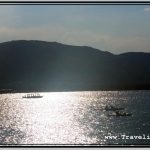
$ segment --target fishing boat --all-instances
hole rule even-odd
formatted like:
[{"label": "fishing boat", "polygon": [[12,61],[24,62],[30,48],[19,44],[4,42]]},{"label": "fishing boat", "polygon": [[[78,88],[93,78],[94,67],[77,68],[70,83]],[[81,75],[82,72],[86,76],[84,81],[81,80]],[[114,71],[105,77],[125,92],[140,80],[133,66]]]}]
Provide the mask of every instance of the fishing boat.
[{"label": "fishing boat", "polygon": [[107,114],[107,116],[111,116],[110,117],[112,116],[119,117],[125,117],[132,116],[132,113],[123,112],[119,111],[116,111],[110,114]]},{"label": "fishing boat", "polygon": [[110,114],[107,114],[107,116],[112,117],[110,116],[119,117],[127,117],[132,116],[132,113],[120,112],[114,112]]},{"label": "fishing boat", "polygon": [[132,116],[132,114],[131,113],[121,112],[117,111],[115,112],[117,117],[124,116]]},{"label": "fishing boat", "polygon": [[38,93],[33,93],[35,94],[29,93],[31,94],[27,94],[21,97],[24,98],[42,98],[44,96],[42,96]]}]

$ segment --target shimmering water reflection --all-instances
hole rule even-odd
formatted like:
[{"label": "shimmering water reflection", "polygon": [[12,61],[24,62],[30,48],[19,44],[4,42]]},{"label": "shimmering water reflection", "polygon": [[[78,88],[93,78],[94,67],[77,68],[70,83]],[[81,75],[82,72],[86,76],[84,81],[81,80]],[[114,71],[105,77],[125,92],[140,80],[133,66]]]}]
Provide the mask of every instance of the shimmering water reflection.
[{"label": "shimmering water reflection", "polygon": [[[148,100],[150,93],[149,91],[132,91],[128,92],[110,91],[105,91],[101,92],[58,92],[40,93],[44,98],[30,99],[25,99],[21,97],[27,93],[5,94],[0,94],[0,143],[3,144],[70,144],[99,144],[103,145],[112,144],[144,144],[150,141],[125,140],[118,139],[116,140],[109,140],[104,138],[109,134],[115,135],[126,134],[134,135],[145,134],[150,133],[146,128],[150,126],[150,116],[149,109],[150,103]],[[126,112],[132,112],[134,116],[124,118],[109,116],[108,112],[105,111],[105,106],[111,104],[120,107],[124,107]]]}]

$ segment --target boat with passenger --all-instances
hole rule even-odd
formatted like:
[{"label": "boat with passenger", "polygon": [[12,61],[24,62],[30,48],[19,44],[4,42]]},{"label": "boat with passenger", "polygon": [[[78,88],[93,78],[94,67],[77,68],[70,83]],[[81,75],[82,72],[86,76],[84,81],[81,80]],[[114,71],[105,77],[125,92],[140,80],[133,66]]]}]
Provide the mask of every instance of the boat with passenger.
[{"label": "boat with passenger", "polygon": [[23,96],[21,97],[23,98],[42,98],[43,96],[38,93],[29,93],[31,94],[27,94]]},{"label": "boat with passenger", "polygon": [[110,117],[112,116],[119,117],[125,117],[132,116],[132,113],[123,112],[119,111],[116,111],[110,114],[107,114],[107,116],[111,116]]},{"label": "boat with passenger", "polygon": [[130,113],[123,112],[117,111],[115,112],[117,117],[122,116],[132,116],[132,114]]}]

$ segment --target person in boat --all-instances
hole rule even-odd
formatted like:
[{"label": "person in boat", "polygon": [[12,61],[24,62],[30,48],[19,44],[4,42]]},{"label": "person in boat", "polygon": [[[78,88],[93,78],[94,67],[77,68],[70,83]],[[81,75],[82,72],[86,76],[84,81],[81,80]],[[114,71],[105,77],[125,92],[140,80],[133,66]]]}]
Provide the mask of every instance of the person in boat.
[{"label": "person in boat", "polygon": [[108,110],[110,108],[107,106],[106,105],[105,110]]},{"label": "person in boat", "polygon": [[121,115],[122,114],[118,111],[115,112],[117,116]]}]

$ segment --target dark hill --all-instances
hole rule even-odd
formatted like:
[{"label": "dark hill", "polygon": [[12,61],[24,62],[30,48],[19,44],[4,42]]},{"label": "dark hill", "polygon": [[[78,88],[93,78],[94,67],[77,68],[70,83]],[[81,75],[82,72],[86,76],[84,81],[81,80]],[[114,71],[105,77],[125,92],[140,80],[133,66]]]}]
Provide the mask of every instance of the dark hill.
[{"label": "dark hill", "polygon": [[12,89],[24,91],[53,91],[92,90],[100,90],[133,89],[150,89],[150,53],[127,53],[119,55],[114,55],[108,52],[100,51],[100,50],[85,46],[76,46],[66,45],[55,42],[33,41],[29,41],[22,40],[18,41],[15,41],[0,43],[0,89]]}]

